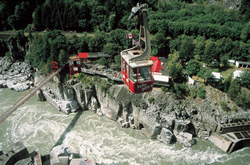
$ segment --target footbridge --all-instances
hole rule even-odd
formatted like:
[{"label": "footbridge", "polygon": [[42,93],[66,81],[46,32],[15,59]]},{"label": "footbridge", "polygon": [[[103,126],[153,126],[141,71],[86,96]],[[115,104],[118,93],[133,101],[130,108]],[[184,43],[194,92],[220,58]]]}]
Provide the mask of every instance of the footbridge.
[{"label": "footbridge", "polygon": [[[53,62],[55,63],[51,63],[52,71],[51,73],[49,74],[43,79],[39,82],[32,88],[29,90],[21,97],[14,103],[5,110],[3,114],[0,115],[0,123],[1,123],[7,118],[14,112],[23,104],[32,96],[46,84],[55,76],[61,71],[63,67],[62,66],[59,70],[57,63]],[[55,71],[53,71],[54,70],[52,69],[58,69]]]}]

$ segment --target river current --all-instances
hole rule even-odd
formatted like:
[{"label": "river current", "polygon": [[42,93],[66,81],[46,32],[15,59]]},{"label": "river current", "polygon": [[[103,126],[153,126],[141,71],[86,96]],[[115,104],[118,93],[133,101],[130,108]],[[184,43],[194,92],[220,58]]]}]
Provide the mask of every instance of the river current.
[{"label": "river current", "polygon": [[[102,164],[141,165],[170,165],[174,164],[178,165],[195,164],[199,165],[204,164],[211,164],[218,165],[222,164],[233,165],[243,165],[250,164],[250,148],[244,148],[230,154],[224,153],[210,142],[206,140],[197,139],[197,144],[190,148],[183,147],[178,143],[168,146],[155,140],[149,139],[142,134],[137,130],[122,128],[115,122],[104,116],[100,116],[90,111],[78,112],[74,114],[67,115],[59,111],[47,102],[38,102],[36,96],[33,96],[25,103],[4,122],[0,124],[0,150],[7,152],[9,146],[21,140],[27,148],[31,152],[39,148],[42,155],[49,154],[53,146],[62,144],[70,149],[70,153],[78,153],[83,157],[91,157],[98,163]],[[26,92],[18,92],[8,89],[0,89],[0,114]]]}]

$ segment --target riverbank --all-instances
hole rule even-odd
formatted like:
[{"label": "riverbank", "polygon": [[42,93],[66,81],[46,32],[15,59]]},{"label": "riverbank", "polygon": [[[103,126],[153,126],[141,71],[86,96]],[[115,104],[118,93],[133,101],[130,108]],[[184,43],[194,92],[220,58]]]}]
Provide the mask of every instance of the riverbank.
[{"label": "riverbank", "polygon": [[[181,99],[177,97],[174,93],[160,91],[162,90],[158,88],[154,88],[152,92],[134,95],[130,93],[125,85],[109,85],[109,88],[105,91],[102,90],[100,84],[96,83],[91,88],[87,85],[71,80],[67,82],[60,82],[58,77],[55,77],[54,80],[47,84],[38,95],[38,100],[43,100],[43,95],[47,101],[59,110],[67,114],[73,113],[82,110],[89,110],[99,114],[100,115],[105,115],[110,119],[119,123],[120,126],[125,128],[129,127],[135,129],[140,129],[142,133],[151,139],[157,139],[165,144],[169,145],[177,141],[186,146],[192,146],[195,142],[196,137],[207,139],[211,134],[217,123],[223,121],[224,123],[233,121],[240,118],[250,118],[249,111],[245,111],[238,107],[238,112],[232,112],[223,111],[218,103],[222,101],[228,102],[228,106],[232,108],[233,104],[227,96],[227,94],[211,87],[206,87],[206,99],[195,98],[195,99],[188,96]],[[0,74],[5,77],[4,82],[9,81],[13,69],[11,69],[13,64],[9,63],[10,69],[4,69]],[[34,84],[44,77],[34,70],[28,80]],[[154,98],[154,102],[149,102],[149,98]],[[7,67],[7,62],[3,62],[2,58],[2,67],[4,63]],[[189,88],[198,88],[198,85]]]},{"label": "riverbank", "polygon": [[[90,111],[80,111],[81,115],[74,113],[67,115],[59,111],[46,101],[37,101],[37,97],[33,96],[25,103],[4,122],[0,124],[0,149],[6,153],[11,145],[21,140],[30,153],[39,148],[40,152],[43,156],[48,155],[54,146],[59,143],[68,148],[71,153],[78,153],[83,157],[92,158],[101,165],[114,164],[120,165],[137,164],[141,164],[150,165],[154,164],[163,165],[177,165],[192,164],[197,165],[204,164],[208,164],[223,165],[221,164],[233,165],[237,162],[238,165],[246,165],[249,161],[249,156],[250,148],[244,148],[230,154],[225,153],[213,145],[210,141],[197,138],[197,143],[191,147],[183,147],[180,143],[175,143],[171,145],[165,145],[157,140],[149,139],[140,132],[142,130],[121,128],[118,123],[111,120],[104,116],[100,116]],[[0,99],[5,101],[0,103],[0,112],[19,97],[26,91],[18,92],[5,88],[0,90]]]}]

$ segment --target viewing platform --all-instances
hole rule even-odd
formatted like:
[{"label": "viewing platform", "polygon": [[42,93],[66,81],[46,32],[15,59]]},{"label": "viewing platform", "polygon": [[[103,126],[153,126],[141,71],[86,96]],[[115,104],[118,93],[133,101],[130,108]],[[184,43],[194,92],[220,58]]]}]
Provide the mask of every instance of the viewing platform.
[{"label": "viewing platform", "polygon": [[102,70],[99,71],[92,68],[89,69],[83,68],[82,67],[81,72],[92,75],[97,75],[106,77],[114,81],[123,82],[121,77],[121,73],[119,72],[114,71]]},{"label": "viewing platform", "polygon": [[[106,77],[114,81],[123,82],[121,75],[121,72],[112,70],[113,69],[108,69],[98,68],[98,66],[93,65],[88,67],[90,68],[84,67],[81,68],[81,72],[86,74],[93,75],[97,75],[101,76]],[[153,76],[154,81],[154,85],[163,86],[170,86],[169,81],[170,81],[170,77],[165,75],[162,75],[162,73],[153,72],[152,76]],[[83,65],[87,66],[86,64]]]}]

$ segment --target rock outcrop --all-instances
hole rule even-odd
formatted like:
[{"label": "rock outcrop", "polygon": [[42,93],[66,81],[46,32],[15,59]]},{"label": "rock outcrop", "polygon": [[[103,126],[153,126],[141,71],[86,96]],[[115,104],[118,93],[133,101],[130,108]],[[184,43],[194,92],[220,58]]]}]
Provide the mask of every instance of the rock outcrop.
[{"label": "rock outcrop", "polygon": [[21,91],[26,90],[30,88],[34,85],[34,80],[33,75],[35,70],[29,65],[23,62],[18,62],[20,61],[13,62],[5,57],[1,58],[0,59],[0,88],[6,88],[6,87],[16,91]]},{"label": "rock outcrop", "polygon": [[[227,98],[227,94],[213,88],[206,88],[206,99],[186,97],[180,100],[174,93],[160,91],[162,90],[158,88],[154,88],[152,92],[137,94],[131,94],[125,85],[114,85],[108,84],[109,88],[104,92],[97,82],[94,86],[85,85],[74,80],[66,82],[60,82],[58,77],[56,76],[37,93],[38,100],[42,101],[46,100],[60,111],[67,114],[75,112],[79,110],[90,110],[100,115],[105,115],[110,119],[118,122],[121,127],[127,128],[140,129],[142,133],[149,138],[158,140],[166,144],[170,144],[177,141],[186,146],[190,146],[195,143],[195,137],[207,139],[219,121],[225,123],[232,122],[239,118],[250,118],[250,112],[239,107],[237,113],[232,112],[230,113],[222,110],[218,103],[222,100],[228,103],[229,108],[233,108],[233,103]],[[33,68],[26,64],[21,62],[12,62],[0,57],[0,88],[7,87],[19,91],[27,89],[31,87],[44,78],[39,72],[35,72]],[[150,98],[154,98],[154,102],[149,102]]]},{"label": "rock outcrop", "polygon": [[[44,95],[49,102],[60,110],[67,114],[75,111],[78,109],[87,110],[91,110],[95,112],[99,115],[105,115],[110,119],[118,122],[121,127],[127,128],[140,129],[143,134],[149,138],[158,140],[168,145],[176,141],[187,147],[192,146],[196,142],[195,137],[206,139],[211,135],[212,130],[219,121],[224,121],[224,118],[231,118],[232,114],[224,112],[216,103],[221,99],[226,100],[228,99],[224,93],[215,89],[212,91],[207,90],[207,96],[205,100],[198,98],[195,99],[187,97],[184,99],[180,99],[174,94],[166,93],[155,87],[152,92],[132,95],[125,85],[110,85],[106,92],[102,91],[100,86],[97,84],[91,88],[85,84],[79,83],[73,80],[70,80],[62,87],[61,83],[51,82],[42,89]],[[250,118],[250,113],[241,110],[237,113],[237,117],[245,117]],[[150,103],[148,99],[154,97],[154,102]]]}]

